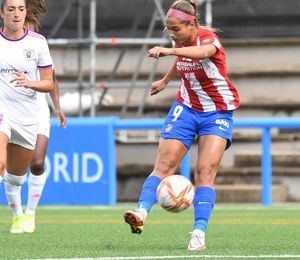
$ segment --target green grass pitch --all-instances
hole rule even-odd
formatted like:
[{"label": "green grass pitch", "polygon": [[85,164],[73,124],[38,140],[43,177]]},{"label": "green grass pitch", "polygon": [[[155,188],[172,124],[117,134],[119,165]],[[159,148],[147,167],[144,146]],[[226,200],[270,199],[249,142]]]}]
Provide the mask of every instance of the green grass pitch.
[{"label": "green grass pitch", "polygon": [[255,259],[260,258],[266,259],[271,258],[300,258],[300,206],[291,205],[264,207],[257,205],[224,205],[220,204],[216,206],[211,219],[207,233],[207,250],[203,252],[188,252],[187,248],[193,224],[193,211],[192,207],[184,212],[178,213],[169,213],[155,206],[148,218],[142,235],[134,235],[130,233],[129,226],[124,223],[122,216],[124,209],[133,209],[134,205],[122,205],[110,207],[39,207],[36,218],[38,231],[33,234],[10,234],[9,230],[11,218],[10,210],[6,207],[0,207],[0,259],[27,259],[60,258],[88,258],[111,259],[174,259],[209,258],[213,259],[232,258],[238,259],[249,258]]}]

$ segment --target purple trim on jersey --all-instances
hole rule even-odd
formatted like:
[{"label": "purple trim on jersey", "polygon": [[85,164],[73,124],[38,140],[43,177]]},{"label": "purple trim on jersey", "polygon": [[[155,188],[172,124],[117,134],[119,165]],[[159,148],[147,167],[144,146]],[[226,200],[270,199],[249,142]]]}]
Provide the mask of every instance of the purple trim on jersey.
[{"label": "purple trim on jersey", "polygon": [[38,66],[38,68],[43,69],[49,68],[52,67],[52,64],[48,65],[42,66]]},{"label": "purple trim on jersey", "polygon": [[4,27],[0,28],[0,35],[5,39],[9,41],[19,41],[26,37],[28,33],[28,29],[27,28],[23,28],[24,32],[24,34],[21,38],[14,40],[15,39],[10,39],[5,36],[3,32],[4,28],[2,28]]}]

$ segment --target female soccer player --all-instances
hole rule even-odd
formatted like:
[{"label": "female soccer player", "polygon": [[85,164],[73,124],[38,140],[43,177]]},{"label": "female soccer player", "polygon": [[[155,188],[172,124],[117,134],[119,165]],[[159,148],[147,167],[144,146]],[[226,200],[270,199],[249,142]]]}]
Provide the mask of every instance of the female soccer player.
[{"label": "female soccer player", "polygon": [[0,14],[3,21],[4,27],[0,29],[0,135],[0,174],[6,183],[6,193],[8,197],[8,202],[14,213],[11,233],[19,233],[24,231],[19,228],[22,220],[22,208],[17,205],[21,205],[20,189],[25,179],[27,170],[33,156],[37,137],[38,125],[38,107],[36,95],[36,91],[47,92],[53,90],[52,61],[46,39],[41,35],[32,32],[24,27],[26,15],[26,0],[2,0],[0,3]]},{"label": "female soccer player", "polygon": [[162,179],[174,173],[190,147],[196,135],[198,139],[198,157],[194,177],[196,188],[194,202],[194,227],[188,247],[189,250],[205,250],[205,234],[215,201],[214,182],[224,151],[231,146],[233,114],[233,110],[239,107],[239,97],[236,89],[230,81],[227,74],[224,49],[213,30],[199,25],[197,21],[197,8],[192,1],[179,0],[174,3],[167,13],[166,20],[166,27],[175,45],[172,49],[157,46],[149,50],[149,56],[157,59],[164,56],[175,55],[176,59],[162,79],[153,83],[151,89],[151,95],[155,95],[166,88],[167,84],[178,74],[181,78],[181,83],[174,102],[162,128],[157,157],[153,171],[145,181],[142,188],[136,211],[125,211],[124,216],[124,221],[130,225],[132,233],[141,234],[147,215],[156,201],[156,190]]},{"label": "female soccer player", "polygon": [[[50,113],[46,98],[46,93],[37,93],[37,98],[39,110],[38,109],[39,117],[39,123],[37,135],[37,140],[33,158],[30,165],[30,172],[28,182],[28,198],[26,211],[22,223],[22,229],[27,233],[32,233],[36,231],[35,222],[35,211],[42,194],[43,189],[46,181],[46,175],[44,171],[44,166],[50,132]],[[45,15],[47,9],[45,0],[26,0],[27,10],[27,14],[25,22],[25,26],[29,29],[36,32],[39,31],[41,18]],[[54,87],[50,94],[55,110],[56,115],[60,121],[60,126],[65,127],[67,123],[66,118],[60,107],[59,98],[59,93],[57,81],[53,71]]]}]

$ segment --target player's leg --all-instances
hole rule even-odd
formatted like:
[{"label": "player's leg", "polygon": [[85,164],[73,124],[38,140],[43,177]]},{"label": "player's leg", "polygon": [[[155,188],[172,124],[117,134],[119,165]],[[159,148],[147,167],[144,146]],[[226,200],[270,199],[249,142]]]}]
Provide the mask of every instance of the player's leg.
[{"label": "player's leg", "polygon": [[227,141],[219,136],[206,135],[199,138],[199,154],[194,176],[195,180],[196,188],[194,202],[194,230],[192,234],[192,238],[189,245],[189,250],[205,250],[205,234],[207,227],[208,222],[210,218],[214,205],[215,201],[215,197],[214,182],[226,145]]},{"label": "player's leg", "polygon": [[21,202],[21,187],[24,182],[26,177],[26,173],[33,154],[33,150],[14,144],[9,143],[7,151],[7,167],[4,176],[5,182],[5,186],[6,194],[9,206],[13,212],[13,219],[11,228],[10,233],[23,233],[22,223],[23,217],[23,212]]},{"label": "player's leg", "polygon": [[158,154],[153,171],[145,181],[141,191],[139,201],[137,205],[137,209],[135,212],[131,211],[126,211],[124,214],[124,218],[127,223],[130,224],[133,233],[141,233],[143,228],[143,224],[146,218],[152,207],[156,202],[156,190],[162,179],[169,175],[174,174],[181,160],[188,150],[188,148],[181,142],[177,140],[173,139],[165,139],[161,138],[159,144]]},{"label": "player's leg", "polygon": [[130,225],[133,233],[141,233],[143,225],[147,215],[156,201],[156,194],[157,188],[163,178],[172,174],[174,174],[182,159],[189,149],[195,137],[195,130],[193,121],[194,119],[190,109],[179,102],[175,101],[168,115],[162,128],[157,157],[155,163],[153,171],[145,181],[142,189],[136,211],[125,211],[124,216],[125,221]]},{"label": "player's leg", "polygon": [[213,210],[216,196],[215,193],[214,184],[218,169],[220,165],[224,152],[231,144],[232,132],[232,111],[222,111],[220,112],[205,113],[201,115],[203,118],[199,133],[198,148],[198,158],[195,170],[194,176],[196,188],[194,202],[194,229],[190,243],[188,247],[191,250],[205,250],[205,234],[210,217]]},{"label": "player's leg", "polygon": [[37,141],[34,152],[32,160],[30,164],[30,172],[28,180],[28,196],[27,205],[23,222],[23,227],[24,231],[28,233],[32,233],[36,231],[35,220],[35,212],[42,194],[46,181],[46,176],[44,168],[44,164],[45,160],[48,143],[48,137],[44,135],[39,134],[37,137]]},{"label": "player's leg", "polygon": [[3,177],[7,162],[7,147],[9,140],[11,136],[11,132],[10,128],[5,119],[5,117],[4,115],[0,113],[0,184],[1,182]]},{"label": "player's leg", "polygon": [[6,166],[7,160],[7,153],[8,137],[5,133],[0,131],[0,183],[1,183]]},{"label": "player's leg", "polygon": [[163,178],[170,175],[174,173],[179,165],[181,160],[188,150],[188,148],[181,142],[177,140],[173,139],[165,139],[161,138],[159,142],[159,146],[157,158],[155,164],[153,171],[145,181],[143,185],[139,199],[136,211],[125,211],[124,216],[125,222],[130,225],[133,233],[141,234],[144,222],[153,205],[157,202],[156,195],[157,188]]}]

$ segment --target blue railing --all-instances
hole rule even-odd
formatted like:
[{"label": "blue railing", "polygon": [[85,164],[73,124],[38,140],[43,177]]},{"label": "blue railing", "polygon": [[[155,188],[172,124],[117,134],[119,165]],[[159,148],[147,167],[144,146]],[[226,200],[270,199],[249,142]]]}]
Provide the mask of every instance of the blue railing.
[{"label": "blue railing", "polygon": [[[287,128],[291,129],[300,128],[300,118],[249,118],[245,119],[235,119],[234,124],[234,128],[257,128],[262,129],[261,141],[262,149],[262,153],[261,157],[262,167],[261,181],[262,189],[261,199],[262,205],[267,206],[272,205],[272,164],[271,147],[272,143],[271,130],[273,128],[278,128],[280,129]],[[115,147],[115,142],[113,132],[117,130],[161,129],[164,121],[163,119],[120,119],[116,117],[109,117],[105,118],[69,118],[68,122],[69,126],[65,134],[69,131],[70,133],[74,131],[74,127],[84,127],[90,129],[89,127],[107,125],[109,126],[109,135],[103,138],[106,138],[110,140],[111,145]],[[190,179],[190,154],[188,153],[181,163],[181,173]],[[114,162],[115,154],[110,154],[107,167],[113,170],[116,166]],[[116,193],[116,185],[114,177],[108,185],[111,193]],[[80,153],[84,151],[77,151],[73,146],[74,150],[73,153]],[[116,200],[114,195],[113,198],[111,204],[114,204]],[[57,124],[57,120],[52,120],[52,124]],[[55,150],[56,144],[54,143],[53,151]],[[59,166],[58,170],[63,166]],[[107,147],[105,150],[107,154]],[[67,150],[65,154],[69,153]],[[114,151],[114,147],[113,147],[112,151]],[[73,139],[69,141],[72,142]]]},{"label": "blue railing", "polygon": [[[300,128],[300,118],[249,118],[245,119],[235,119],[234,124],[234,128],[258,128],[262,129],[261,141],[262,147],[262,153],[261,157],[262,169],[261,181],[262,189],[261,199],[262,205],[267,206],[272,205],[272,163],[271,146],[272,142],[271,133],[271,128],[287,128],[289,129]],[[116,119],[115,124],[115,130],[132,129],[130,130],[147,129],[160,129],[164,121],[161,119]],[[186,177],[190,178],[190,155],[188,154],[183,160],[181,166],[181,173]]]}]

